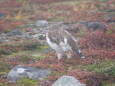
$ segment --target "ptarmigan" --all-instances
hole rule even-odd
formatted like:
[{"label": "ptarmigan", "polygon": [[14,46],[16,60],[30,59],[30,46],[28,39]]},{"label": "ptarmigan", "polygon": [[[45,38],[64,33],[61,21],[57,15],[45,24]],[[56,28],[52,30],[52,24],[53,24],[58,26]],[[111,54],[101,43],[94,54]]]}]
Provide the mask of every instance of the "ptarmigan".
[{"label": "ptarmigan", "polygon": [[84,58],[85,58],[82,53],[78,46],[77,40],[72,34],[67,31],[63,29],[55,29],[48,31],[46,34],[46,39],[50,47],[56,51],[58,59],[60,60],[63,56],[63,52],[64,53],[66,54],[68,59],[70,59],[72,56],[71,51],[73,50],[79,57]]}]

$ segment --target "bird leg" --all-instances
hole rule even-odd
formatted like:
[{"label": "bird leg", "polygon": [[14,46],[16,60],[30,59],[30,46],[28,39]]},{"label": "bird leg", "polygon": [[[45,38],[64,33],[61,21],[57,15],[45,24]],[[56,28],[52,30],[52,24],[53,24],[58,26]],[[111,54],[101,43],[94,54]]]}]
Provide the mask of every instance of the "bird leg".
[{"label": "bird leg", "polygon": [[67,59],[71,59],[72,57],[71,51],[67,52],[66,51]]},{"label": "bird leg", "polygon": [[58,60],[60,60],[62,57],[63,56],[62,53],[57,53]]}]

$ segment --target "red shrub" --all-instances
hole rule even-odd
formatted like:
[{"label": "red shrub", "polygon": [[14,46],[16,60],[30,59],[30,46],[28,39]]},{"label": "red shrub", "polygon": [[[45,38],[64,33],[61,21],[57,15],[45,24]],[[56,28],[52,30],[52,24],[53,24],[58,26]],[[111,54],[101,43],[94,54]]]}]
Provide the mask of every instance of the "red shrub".
[{"label": "red shrub", "polygon": [[87,34],[85,34],[85,38],[80,41],[80,45],[82,49],[85,49],[83,50],[85,55],[88,56],[92,56],[90,57],[94,56],[92,57],[96,56],[94,57],[100,57],[111,58],[111,59],[115,57],[115,50],[114,52],[115,48],[115,45],[114,47],[115,43],[115,35],[114,34],[110,34],[96,31],[96,32],[91,33]]},{"label": "red shrub", "polygon": [[0,7],[10,7],[8,8],[14,7],[18,7],[22,5],[22,3],[20,2],[15,1],[17,0],[4,0],[0,2]]},{"label": "red shrub", "polygon": [[30,2],[34,3],[38,3],[43,4],[55,2],[68,1],[74,1],[72,0],[30,0]]},{"label": "red shrub", "polygon": [[91,33],[85,35],[85,39],[81,40],[82,48],[86,48],[84,49],[88,48],[99,49],[101,49],[114,50],[115,48],[114,44],[115,46],[115,35],[113,34],[108,34],[101,32],[96,32],[98,31]]}]

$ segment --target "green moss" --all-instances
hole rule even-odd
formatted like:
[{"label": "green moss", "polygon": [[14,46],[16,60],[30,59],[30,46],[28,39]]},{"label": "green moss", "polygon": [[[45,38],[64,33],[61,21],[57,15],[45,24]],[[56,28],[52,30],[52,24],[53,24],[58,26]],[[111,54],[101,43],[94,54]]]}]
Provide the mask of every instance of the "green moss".
[{"label": "green moss", "polygon": [[33,63],[39,60],[37,58],[33,58],[33,56],[29,54],[24,54],[26,55],[21,55],[17,57],[19,58],[15,58],[16,60],[22,63],[26,64]]},{"label": "green moss", "polygon": [[69,5],[71,5],[69,6],[78,4],[82,1],[93,1],[91,0],[76,0],[72,1],[64,1],[58,2],[54,2],[53,5],[57,5],[62,4]]},{"label": "green moss", "polygon": [[101,2],[107,1],[105,0],[97,0]]},{"label": "green moss", "polygon": [[18,59],[17,60],[24,63],[30,63],[28,62],[32,59],[28,58],[28,56],[24,56]]},{"label": "green moss", "polygon": [[29,51],[30,51],[38,49],[40,50],[41,43],[39,41],[33,40],[20,40],[22,41],[9,42],[5,43],[1,43],[0,46],[0,55],[11,55],[13,53],[17,53],[21,51],[26,51],[24,50]]},{"label": "green moss", "polygon": [[109,34],[113,34],[115,33],[111,30],[107,30],[106,33]]},{"label": "green moss", "polygon": [[16,83],[19,84],[23,84],[25,86],[39,86],[40,81],[36,81],[26,78],[24,78],[20,80]]},{"label": "green moss", "polygon": [[[65,75],[65,72],[58,72],[55,70],[54,69],[51,73],[50,77],[53,76],[51,77],[56,76],[61,76]],[[45,78],[48,79],[48,78],[49,77]]]},{"label": "green moss", "polygon": [[11,65],[9,63],[2,61],[0,61],[0,72],[6,72],[10,69]]},{"label": "green moss", "polygon": [[20,51],[16,53],[12,53],[12,54],[8,56],[10,57],[22,55],[24,55],[28,53],[32,53],[29,51]]},{"label": "green moss", "polygon": [[84,68],[88,70],[88,71],[92,71],[98,73],[106,75],[115,76],[115,60],[108,60],[110,61],[101,62],[97,64],[88,65],[83,67]]},{"label": "green moss", "polygon": [[103,86],[115,86],[115,83],[107,82],[103,82],[103,84],[102,82]]},{"label": "green moss", "polygon": [[56,74],[60,73],[54,70],[50,73],[53,75],[50,76],[58,75]]},{"label": "green moss", "polygon": [[7,74],[7,72],[0,72],[0,76],[2,74]]},{"label": "green moss", "polygon": [[41,46],[41,44],[37,42],[32,42],[32,41],[23,46],[28,50],[32,50],[39,49],[39,46]]},{"label": "green moss", "polygon": [[4,54],[5,55],[9,55],[13,53],[12,51],[8,50],[0,49],[0,55]]},{"label": "green moss", "polygon": [[65,17],[61,16],[59,18],[59,16],[56,18],[52,18],[51,21],[55,22],[64,21],[65,19]]},{"label": "green moss", "polygon": [[40,49],[48,49],[50,47],[48,46],[40,46]]},{"label": "green moss", "polygon": [[20,80],[14,84],[15,83],[10,83],[6,82],[4,83],[0,83],[0,86],[39,86],[40,81],[36,81],[26,78],[24,78]]},{"label": "green moss", "polygon": [[32,56],[38,59],[42,59],[44,57],[41,55],[34,55]]}]

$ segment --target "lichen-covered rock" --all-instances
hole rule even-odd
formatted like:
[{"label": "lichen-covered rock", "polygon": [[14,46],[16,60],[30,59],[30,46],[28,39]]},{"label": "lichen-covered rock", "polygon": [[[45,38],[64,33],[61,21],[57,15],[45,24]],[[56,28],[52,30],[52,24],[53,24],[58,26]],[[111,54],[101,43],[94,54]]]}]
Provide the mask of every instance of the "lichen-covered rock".
[{"label": "lichen-covered rock", "polygon": [[25,77],[30,79],[37,80],[41,80],[45,78],[46,77],[51,74],[51,69],[39,69],[32,67],[19,65],[17,66],[15,66],[8,74],[7,78],[8,82],[15,82]]},{"label": "lichen-covered rock", "polygon": [[52,84],[52,86],[87,86],[85,84],[81,84],[75,77],[71,76],[64,76],[60,77],[57,81]]}]

